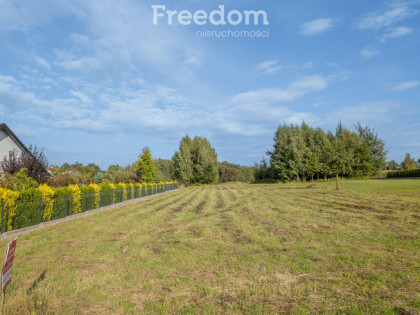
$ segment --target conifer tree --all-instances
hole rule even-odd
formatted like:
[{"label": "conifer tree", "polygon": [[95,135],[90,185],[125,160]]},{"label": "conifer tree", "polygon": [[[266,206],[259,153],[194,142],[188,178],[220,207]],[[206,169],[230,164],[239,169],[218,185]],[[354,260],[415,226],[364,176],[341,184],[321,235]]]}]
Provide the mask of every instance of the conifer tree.
[{"label": "conifer tree", "polygon": [[142,153],[139,157],[139,159],[135,164],[135,168],[141,182],[150,183],[152,183],[156,181],[157,175],[157,170],[150,151],[149,147],[146,147],[142,149]]}]

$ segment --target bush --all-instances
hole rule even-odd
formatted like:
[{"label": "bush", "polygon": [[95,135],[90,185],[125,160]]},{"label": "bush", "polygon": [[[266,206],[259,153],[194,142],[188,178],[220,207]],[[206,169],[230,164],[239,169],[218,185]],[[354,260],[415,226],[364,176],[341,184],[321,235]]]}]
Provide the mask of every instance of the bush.
[{"label": "bush", "polygon": [[127,200],[127,196],[126,185],[122,183],[120,183],[115,185],[114,194],[116,198],[115,198],[114,202],[121,202],[125,200]]},{"label": "bush", "polygon": [[41,192],[42,200],[42,220],[44,221],[50,221],[53,213],[54,200],[53,199],[54,194],[54,190],[52,188],[45,184],[41,184],[39,187],[39,191]]},{"label": "bush", "polygon": [[14,150],[9,152],[9,156],[4,158],[0,164],[0,168],[5,172],[12,174],[19,172],[23,168],[27,168],[28,176],[34,179],[38,183],[45,183],[49,177],[49,173],[46,171],[45,166],[48,165],[48,161],[42,149],[40,149],[36,146],[29,145],[28,152],[24,151],[20,154]]},{"label": "bush", "polygon": [[91,187],[94,191],[94,198],[95,196],[94,202],[95,208],[99,208],[100,204],[100,191],[101,189],[99,185],[97,184],[90,184],[89,187]]},{"label": "bush", "polygon": [[130,183],[129,184],[125,184],[126,186],[127,195],[127,199],[131,199],[135,198],[135,188],[134,184]]},{"label": "bush", "polygon": [[13,221],[13,229],[24,228],[38,223],[39,219],[39,200],[42,195],[41,191],[37,188],[31,188],[26,190],[19,192],[19,198],[17,202],[17,209],[15,218]]},{"label": "bush", "polygon": [[142,184],[138,183],[137,183],[135,184],[134,185],[134,195],[135,197],[133,198],[139,198],[137,197],[143,196],[142,191]]},{"label": "bush", "polygon": [[3,231],[8,231],[13,229],[13,220],[17,212],[17,205],[16,201],[19,197],[19,193],[11,190],[2,188],[0,186],[0,202],[4,202],[4,210]]},{"label": "bush", "polygon": [[55,187],[66,187],[70,185],[80,185],[85,184],[86,180],[85,179],[81,174],[77,172],[69,171],[70,172],[61,173],[53,176],[48,179],[48,185]]},{"label": "bush", "polygon": [[418,169],[403,170],[395,171],[391,171],[387,173],[387,178],[405,178],[420,177],[420,168],[416,168]]},{"label": "bush", "polygon": [[13,175],[8,173],[2,173],[0,180],[0,185],[1,187],[16,191],[25,190],[31,188],[37,188],[38,184],[35,180],[28,176],[28,172],[26,168],[22,168],[21,170],[17,172]]},{"label": "bush", "polygon": [[116,199],[116,194],[113,193],[113,189],[116,187],[113,184],[109,183],[103,183],[99,185],[100,189],[100,207],[106,206],[112,204]]},{"label": "bush", "polygon": [[[81,193],[81,203],[82,211],[85,211],[97,208],[99,207],[99,193],[96,193],[95,185],[96,186],[98,185],[90,184],[92,185],[80,187]],[[99,185],[98,188],[99,190]]]},{"label": "bush", "polygon": [[71,190],[72,198],[72,205],[73,205],[71,214],[76,214],[81,212],[81,191],[79,186],[75,185],[70,185],[67,187]]},{"label": "bush", "polygon": [[71,199],[71,195],[72,191],[68,188],[66,187],[63,187],[55,189],[54,194],[54,202],[52,219],[62,218],[71,213],[72,204]]}]

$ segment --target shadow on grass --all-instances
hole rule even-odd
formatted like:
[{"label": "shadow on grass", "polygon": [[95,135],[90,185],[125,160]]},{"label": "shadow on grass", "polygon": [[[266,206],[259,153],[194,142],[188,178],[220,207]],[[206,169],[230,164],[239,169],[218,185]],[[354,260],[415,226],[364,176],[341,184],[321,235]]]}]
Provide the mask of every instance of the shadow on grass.
[{"label": "shadow on grass", "polygon": [[33,292],[36,287],[41,281],[45,279],[46,271],[45,269],[33,283],[31,287],[28,289],[27,294],[29,295]]}]

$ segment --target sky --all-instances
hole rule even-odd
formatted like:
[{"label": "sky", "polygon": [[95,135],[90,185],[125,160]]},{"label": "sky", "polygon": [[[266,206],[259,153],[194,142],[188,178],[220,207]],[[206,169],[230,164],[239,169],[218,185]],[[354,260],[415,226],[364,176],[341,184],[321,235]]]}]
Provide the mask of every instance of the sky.
[{"label": "sky", "polygon": [[[5,122],[26,145],[33,144],[43,148],[51,164],[75,163],[96,163],[105,169],[111,164],[128,165],[135,161],[143,147],[150,146],[154,158],[171,158],[184,135],[207,137],[216,150],[219,160],[251,166],[260,161],[273,144],[274,133],[279,125],[305,122],[314,127],[333,130],[339,120],[349,129],[359,122],[372,127],[385,142],[388,160],[402,161],[407,152],[418,160],[420,152],[420,1],[275,1],[125,0],[117,1],[75,0],[71,1],[41,0],[34,1],[2,0],[0,4],[0,123]],[[185,14],[203,11],[208,15],[224,4],[225,18],[232,13],[226,25],[213,25],[208,17],[205,25],[199,25],[193,20],[186,26]],[[244,11],[265,11],[268,23],[259,18],[256,26],[252,22],[246,25]],[[220,37],[222,32],[261,32],[267,36]],[[160,15],[154,24],[152,8],[156,5],[164,5]],[[174,17],[171,25],[165,10],[188,11]],[[205,31],[214,35],[205,37],[199,35]],[[240,14],[244,19],[237,25]]]}]

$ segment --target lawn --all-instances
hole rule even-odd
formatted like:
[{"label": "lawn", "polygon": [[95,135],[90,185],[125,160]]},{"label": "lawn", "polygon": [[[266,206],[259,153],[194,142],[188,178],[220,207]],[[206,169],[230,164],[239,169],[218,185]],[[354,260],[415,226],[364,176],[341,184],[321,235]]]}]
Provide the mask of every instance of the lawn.
[{"label": "lawn", "polygon": [[[334,183],[320,183],[314,188],[307,188],[307,184],[225,184],[184,188],[144,201],[124,206],[19,236],[12,283],[7,291],[5,314],[40,313],[180,313],[184,314],[203,313],[308,313],[323,312],[412,314],[420,312],[420,243],[419,239],[420,213],[420,180],[343,181],[341,191],[334,191]],[[6,239],[0,245],[5,249]]]}]

